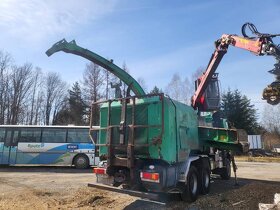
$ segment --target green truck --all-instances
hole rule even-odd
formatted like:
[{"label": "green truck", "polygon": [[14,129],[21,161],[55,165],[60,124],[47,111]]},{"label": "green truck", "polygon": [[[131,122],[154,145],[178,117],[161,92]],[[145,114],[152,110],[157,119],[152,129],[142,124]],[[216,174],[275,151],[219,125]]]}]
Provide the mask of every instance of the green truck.
[{"label": "green truck", "polygon": [[[214,111],[218,109],[220,98],[218,80],[215,71],[219,64],[229,45],[252,51],[256,50],[257,55],[271,54],[264,52],[264,44],[269,43],[265,38],[257,39],[241,38],[235,35],[224,35],[216,43],[216,49],[211,58],[205,73],[196,82],[196,89],[191,106],[176,101],[161,93],[157,94],[146,94],[136,80],[112,62],[92,52],[77,45],[75,41],[69,42],[63,39],[55,44],[46,52],[48,56],[60,51],[77,55],[85,58],[101,66],[112,73],[128,86],[127,95],[122,97],[118,96],[113,99],[92,104],[92,110],[99,110],[99,114],[91,117],[90,133],[99,132],[98,138],[93,138],[94,142],[99,149],[101,164],[93,170],[97,177],[97,183],[88,185],[93,187],[123,192],[152,199],[156,199],[160,193],[180,193],[183,200],[191,202],[196,200],[199,194],[208,194],[210,187],[210,174],[219,174],[222,179],[229,179],[231,175],[231,164],[236,168],[232,154],[237,151],[242,152],[245,146],[239,142],[236,130],[227,128],[227,123],[216,112],[212,115],[207,115],[204,111]],[[263,49],[259,52],[255,44],[263,41]],[[100,122],[97,129],[93,122]]]},{"label": "green truck", "polygon": [[106,183],[117,187],[123,185],[130,189],[146,192],[150,192],[181,193],[183,199],[189,201],[194,201],[197,197],[199,193],[206,194],[209,192],[210,184],[210,173],[220,174],[223,179],[229,179],[231,175],[231,155],[229,151],[242,151],[242,146],[238,141],[236,130],[203,126],[199,126],[199,122],[197,112],[191,107],[161,95],[147,95],[139,97],[135,96],[103,102],[100,108],[100,119],[99,138],[96,144],[100,147],[99,154],[101,160],[106,160],[104,167],[96,168],[95,172],[98,177],[98,182],[102,183]]}]

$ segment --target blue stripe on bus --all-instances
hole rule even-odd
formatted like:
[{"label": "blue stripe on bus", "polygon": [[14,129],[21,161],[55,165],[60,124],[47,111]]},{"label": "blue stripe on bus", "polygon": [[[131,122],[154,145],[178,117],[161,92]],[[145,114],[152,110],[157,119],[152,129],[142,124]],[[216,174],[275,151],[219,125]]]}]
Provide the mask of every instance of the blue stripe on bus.
[{"label": "blue stripe on bus", "polygon": [[84,149],[90,149],[90,150],[95,148],[95,145],[93,144],[86,144],[88,143],[83,144],[79,143],[80,144],[76,144],[72,143],[74,144],[66,144],[59,146],[53,148],[47,151],[62,151],[69,150]]}]

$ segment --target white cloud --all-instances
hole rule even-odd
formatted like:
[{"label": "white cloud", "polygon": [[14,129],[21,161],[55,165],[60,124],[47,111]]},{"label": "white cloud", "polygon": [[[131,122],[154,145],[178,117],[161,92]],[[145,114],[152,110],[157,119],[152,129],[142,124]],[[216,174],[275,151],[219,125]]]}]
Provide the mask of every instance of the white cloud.
[{"label": "white cloud", "polygon": [[81,0],[80,1],[74,0],[63,1],[51,0],[0,0],[0,27],[1,33],[5,33],[6,36],[30,42],[39,42],[44,40],[50,36],[68,33],[74,31],[76,27],[96,20],[106,14],[111,12],[115,5],[115,1]]}]

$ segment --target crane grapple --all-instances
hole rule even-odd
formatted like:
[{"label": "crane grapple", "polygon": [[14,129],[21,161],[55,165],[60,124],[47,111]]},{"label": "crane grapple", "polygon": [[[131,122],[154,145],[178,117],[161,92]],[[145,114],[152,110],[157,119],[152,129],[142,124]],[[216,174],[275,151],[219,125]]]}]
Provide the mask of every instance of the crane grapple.
[{"label": "crane grapple", "polygon": [[280,102],[280,81],[278,80],[276,81],[275,81],[266,87],[263,91],[263,100],[266,100],[268,104],[275,105],[279,104]]},{"label": "crane grapple", "polygon": [[[272,105],[276,105],[280,103],[280,49],[279,45],[274,44],[272,38],[280,35],[280,34],[272,34],[262,33],[258,32],[255,26],[251,23],[245,23],[242,27],[242,31],[243,37],[241,36],[229,34],[223,34],[222,37],[215,42],[215,46],[216,48],[210,59],[210,60],[206,69],[202,76],[198,80],[198,85],[196,85],[196,89],[195,93],[192,98],[192,106],[200,111],[209,111],[218,110],[220,106],[209,106],[209,102],[214,99],[211,95],[215,95],[218,89],[213,89],[211,94],[211,86],[213,86],[213,77],[223,57],[227,52],[229,46],[231,46],[246,50],[258,56],[263,56],[265,55],[272,56],[276,59],[276,63],[274,65],[274,69],[268,71],[276,76],[276,80],[266,87],[263,91],[263,100]],[[248,27],[255,36],[256,37],[250,37],[245,33]],[[216,97],[216,103],[220,100]]]},{"label": "crane grapple", "polygon": [[263,91],[263,100],[266,100],[268,104],[275,105],[279,104],[280,102],[280,62],[279,47],[278,49],[278,53],[277,62],[274,66],[275,68],[269,71],[269,73],[274,74],[276,78],[276,80],[266,87]]}]

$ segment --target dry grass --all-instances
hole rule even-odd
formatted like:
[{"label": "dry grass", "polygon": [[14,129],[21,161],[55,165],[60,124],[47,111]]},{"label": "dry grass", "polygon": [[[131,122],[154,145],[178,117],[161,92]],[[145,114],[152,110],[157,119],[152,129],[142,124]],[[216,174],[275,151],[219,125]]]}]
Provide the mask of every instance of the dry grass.
[{"label": "dry grass", "polygon": [[248,162],[275,162],[280,163],[280,156],[278,157],[257,157],[241,156],[235,156],[235,160],[237,161]]}]

